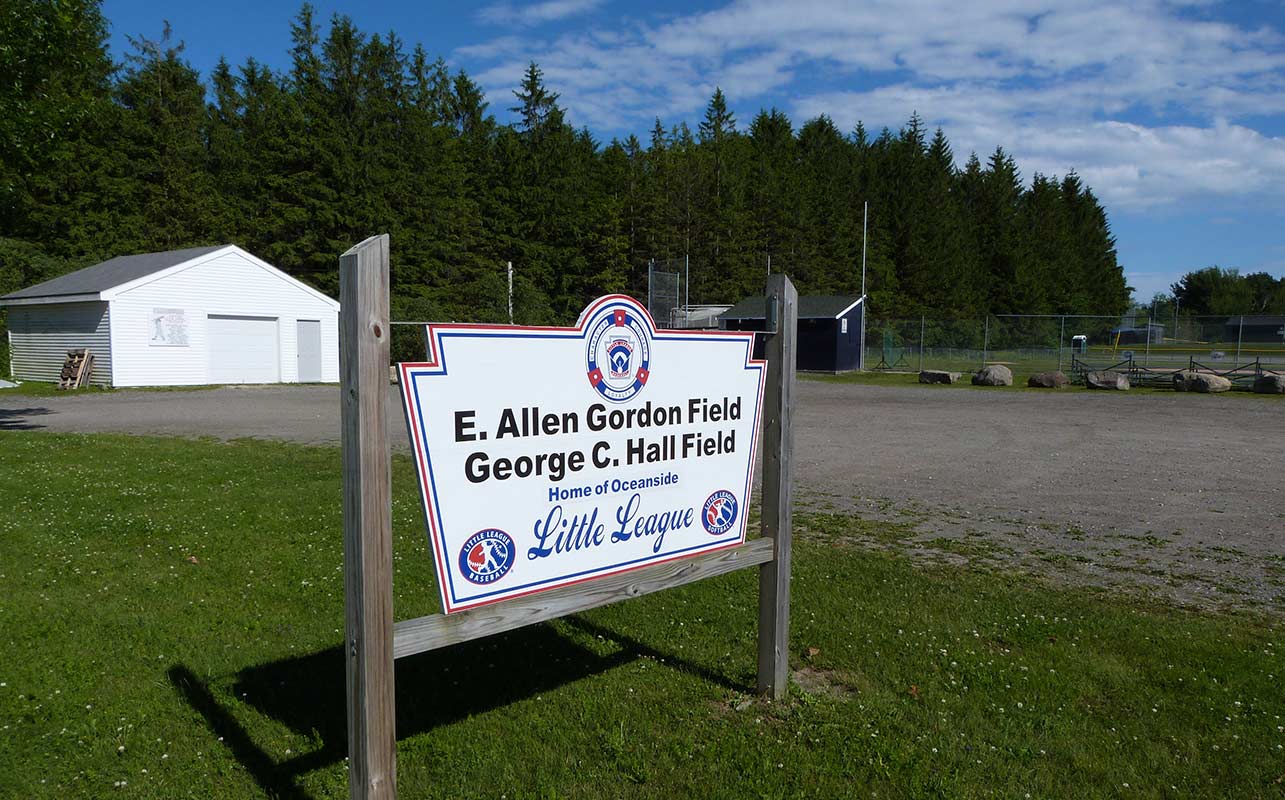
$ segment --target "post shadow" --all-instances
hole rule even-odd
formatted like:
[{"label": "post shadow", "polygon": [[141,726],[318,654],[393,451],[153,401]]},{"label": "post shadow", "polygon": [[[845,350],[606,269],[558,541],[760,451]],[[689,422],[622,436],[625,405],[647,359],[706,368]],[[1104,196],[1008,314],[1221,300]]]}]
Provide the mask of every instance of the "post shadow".
[{"label": "post shadow", "polygon": [[0,430],[29,430],[42,429],[46,426],[32,422],[30,418],[48,415],[52,413],[47,407],[29,407],[31,408],[0,409]]},{"label": "post shadow", "polygon": [[[749,691],[753,688],[675,654],[665,652],[574,615],[562,620],[583,634],[611,640],[621,647],[609,655],[597,655],[548,625],[534,625],[396,661],[396,738],[404,739],[544,693],[645,657],[734,691]],[[291,800],[308,797],[297,781],[303,774],[343,761],[347,754],[345,661],[340,646],[318,652],[245,668],[233,674],[230,693],[260,713],[302,735],[321,740],[316,750],[279,761],[259,747],[211,687],[183,663],[169,668],[168,678],[181,698],[204,718],[208,728],[231,752],[266,793]]]}]

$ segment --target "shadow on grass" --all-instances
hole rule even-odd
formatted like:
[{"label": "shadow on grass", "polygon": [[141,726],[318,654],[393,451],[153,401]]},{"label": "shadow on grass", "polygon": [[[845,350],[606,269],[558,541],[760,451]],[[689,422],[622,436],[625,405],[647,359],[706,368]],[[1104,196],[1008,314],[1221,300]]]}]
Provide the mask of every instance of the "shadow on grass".
[{"label": "shadow on grass", "polygon": [[[229,690],[221,679],[217,691],[182,663],[168,669],[168,678],[180,696],[204,718],[211,733],[219,738],[268,795],[285,798],[307,798],[297,779],[308,772],[343,761],[347,755],[345,664],[342,649],[337,647],[307,655],[246,668],[233,675]],[[666,665],[738,692],[747,688],[721,674],[574,616],[562,620],[583,634],[614,642],[620,648],[607,656],[598,655],[546,625],[538,625],[396,661],[396,738],[403,739],[534,696],[642,658],[663,659]],[[315,750],[278,762],[255,742],[225,701],[229,693],[259,713],[321,743]]]},{"label": "shadow on grass", "polygon": [[48,415],[52,412],[47,408],[37,407],[30,408],[0,409],[0,430],[32,430],[44,428],[45,426],[32,422],[29,418]]}]

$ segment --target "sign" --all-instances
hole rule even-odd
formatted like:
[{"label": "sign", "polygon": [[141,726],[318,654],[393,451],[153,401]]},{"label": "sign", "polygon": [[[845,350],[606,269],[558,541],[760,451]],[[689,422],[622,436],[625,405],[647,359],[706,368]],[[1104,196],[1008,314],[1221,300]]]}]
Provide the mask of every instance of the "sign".
[{"label": "sign", "polygon": [[185,309],[163,308],[153,308],[151,318],[149,346],[171,346],[184,347],[188,346],[188,323]]},{"label": "sign", "polygon": [[632,298],[614,294],[591,302],[574,328],[450,325],[428,325],[428,362],[399,364],[402,394],[444,609],[448,613],[743,544],[765,377],[765,362],[752,358],[753,332],[657,330],[647,311]]}]

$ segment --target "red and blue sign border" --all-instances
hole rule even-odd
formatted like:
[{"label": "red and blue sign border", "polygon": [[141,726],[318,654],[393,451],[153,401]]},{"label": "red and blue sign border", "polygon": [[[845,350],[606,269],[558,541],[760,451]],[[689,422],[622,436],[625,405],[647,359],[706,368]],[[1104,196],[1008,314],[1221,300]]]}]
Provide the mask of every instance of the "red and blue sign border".
[{"label": "red and blue sign border", "polygon": [[452,602],[454,585],[449,556],[445,552],[444,527],[431,458],[426,449],[427,433],[420,403],[419,381],[448,375],[447,344],[453,338],[536,339],[585,339],[588,325],[600,311],[613,305],[623,306],[644,321],[652,341],[734,341],[745,345],[744,370],[759,372],[743,499],[748,508],[758,444],[767,361],[753,358],[754,333],[737,331],[657,330],[649,313],[634,298],[624,295],[608,295],[598,299],[585,310],[574,327],[533,326],[503,326],[460,323],[427,325],[428,360],[424,362],[404,362],[398,364],[401,393],[419,484],[430,548],[433,553],[444,612],[448,614],[582,583],[629,571],[735,547],[744,544],[748,515],[742,511],[736,537],[704,543],[680,550],[604,566],[583,572],[531,583],[515,592],[513,587],[487,594],[475,595],[464,602]]}]

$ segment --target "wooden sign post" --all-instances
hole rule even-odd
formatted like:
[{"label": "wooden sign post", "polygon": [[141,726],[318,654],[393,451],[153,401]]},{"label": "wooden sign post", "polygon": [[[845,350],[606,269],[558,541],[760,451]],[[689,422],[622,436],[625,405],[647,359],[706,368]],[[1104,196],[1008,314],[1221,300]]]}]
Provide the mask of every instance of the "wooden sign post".
[{"label": "wooden sign post", "polygon": [[350,797],[355,798],[392,798],[396,796],[393,660],[750,567],[761,566],[757,689],[772,699],[783,698],[787,692],[791,529],[791,409],[795,371],[797,293],[786,275],[772,275],[768,282],[769,326],[761,437],[763,452],[762,537],[716,550],[484,605],[393,623],[390,455],[386,413],[389,389],[389,263],[388,236],[370,237],[344,254],[340,259],[341,303],[340,317],[347,681]]},{"label": "wooden sign post", "polygon": [[784,273],[768,277],[769,323],[775,318],[775,333],[768,339],[766,353],[768,368],[764,419],[761,518],[762,537],[773,542],[772,558],[760,567],[757,689],[775,699],[784,698],[788,685],[788,643],[792,525],[792,403],[796,369],[797,291]]},{"label": "wooden sign post", "polygon": [[345,601],[346,634],[345,639],[350,795],[354,800],[396,798],[392,572],[390,445],[387,430],[389,342],[389,237],[382,235],[364,240],[340,258],[340,345]]}]

